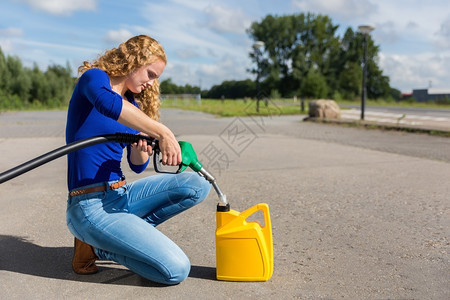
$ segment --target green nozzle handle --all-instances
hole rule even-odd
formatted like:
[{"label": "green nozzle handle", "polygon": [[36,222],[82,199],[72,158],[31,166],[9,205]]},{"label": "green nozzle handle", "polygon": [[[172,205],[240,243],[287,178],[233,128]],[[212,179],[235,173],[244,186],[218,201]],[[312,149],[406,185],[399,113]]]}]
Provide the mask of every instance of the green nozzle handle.
[{"label": "green nozzle handle", "polygon": [[173,174],[180,173],[186,170],[187,167],[189,167],[196,172],[198,172],[203,168],[202,164],[198,161],[197,156],[195,152],[191,143],[183,141],[179,141],[180,149],[181,147],[182,162],[179,166],[178,170],[176,172],[166,171],[164,169],[159,158],[159,153],[160,153],[158,141],[155,141],[153,149],[155,152],[153,161],[154,163],[155,171],[159,173],[169,173]]},{"label": "green nozzle handle", "polygon": [[179,144],[181,148],[182,161],[182,165],[180,171],[181,172],[182,172],[188,167],[190,167],[193,171],[198,172],[202,169],[202,164],[198,161],[197,156],[195,152],[191,143],[184,141],[179,141]]}]

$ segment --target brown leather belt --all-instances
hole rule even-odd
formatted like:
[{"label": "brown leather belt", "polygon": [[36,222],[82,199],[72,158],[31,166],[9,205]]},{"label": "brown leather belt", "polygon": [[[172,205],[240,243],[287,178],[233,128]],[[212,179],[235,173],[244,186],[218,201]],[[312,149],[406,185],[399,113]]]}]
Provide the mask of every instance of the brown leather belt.
[{"label": "brown leather belt", "polygon": [[[70,196],[76,196],[91,193],[103,191],[105,191],[107,190],[106,185],[102,185],[104,186],[98,186],[84,189],[74,190],[70,192]],[[116,182],[109,185],[109,189],[114,190],[119,188],[125,185],[126,184],[126,180],[122,180],[117,182]]]}]

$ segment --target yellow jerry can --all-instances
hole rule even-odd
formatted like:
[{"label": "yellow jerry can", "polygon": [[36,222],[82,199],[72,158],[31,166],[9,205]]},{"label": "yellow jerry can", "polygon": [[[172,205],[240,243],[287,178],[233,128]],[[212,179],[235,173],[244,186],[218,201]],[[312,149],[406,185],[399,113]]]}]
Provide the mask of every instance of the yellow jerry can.
[{"label": "yellow jerry can", "polygon": [[[273,248],[272,231],[269,210],[267,203],[260,203],[248,209],[241,213],[230,209],[229,205],[223,206],[218,205],[216,216],[217,227],[215,236],[216,242],[216,274],[218,280],[233,281],[266,281],[271,278],[273,271]],[[246,221],[249,217],[259,211],[263,212],[264,218],[264,223],[263,227],[258,221]]]}]

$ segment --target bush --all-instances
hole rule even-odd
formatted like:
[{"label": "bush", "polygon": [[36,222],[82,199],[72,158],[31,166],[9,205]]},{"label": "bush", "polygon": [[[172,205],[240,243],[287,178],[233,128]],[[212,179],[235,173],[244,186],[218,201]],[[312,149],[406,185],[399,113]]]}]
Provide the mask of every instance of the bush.
[{"label": "bush", "polygon": [[4,111],[7,110],[19,110],[24,109],[24,103],[18,95],[8,95],[2,94],[4,95],[0,95],[0,110]]},{"label": "bush", "polygon": [[270,98],[271,99],[280,99],[281,97],[281,95],[278,90],[274,89],[272,91],[271,89]]},{"label": "bush", "polygon": [[31,108],[54,108],[63,106],[68,103],[75,84],[75,81],[71,74],[72,72],[68,63],[66,66],[53,65],[48,67],[46,72],[41,72],[36,64],[32,68],[24,67],[18,57],[5,56],[0,47],[0,109],[5,110],[17,110]]},{"label": "bush", "polygon": [[450,105],[450,98],[447,96],[443,97],[441,97],[436,100],[435,101],[436,104],[443,105]]},{"label": "bush", "polygon": [[416,98],[412,97],[408,97],[404,99],[403,98],[402,102],[409,103],[416,103],[418,102]]},{"label": "bush", "polygon": [[306,78],[302,81],[301,88],[302,93],[305,97],[318,99],[319,98],[326,98],[328,93],[328,87],[325,78],[318,70],[311,69],[307,74]]},{"label": "bush", "polygon": [[332,99],[338,102],[343,100],[342,96],[338,91],[334,91],[332,97]]}]

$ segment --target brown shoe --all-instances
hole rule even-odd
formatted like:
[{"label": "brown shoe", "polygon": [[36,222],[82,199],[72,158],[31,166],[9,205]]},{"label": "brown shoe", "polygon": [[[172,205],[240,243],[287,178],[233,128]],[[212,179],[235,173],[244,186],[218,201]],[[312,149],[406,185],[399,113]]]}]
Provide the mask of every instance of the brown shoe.
[{"label": "brown shoe", "polygon": [[94,249],[91,245],[87,244],[76,238],[75,237],[74,246],[74,254],[72,264],[72,268],[75,273],[84,275],[98,273],[98,268],[95,264],[95,262],[98,258],[95,253]]}]

